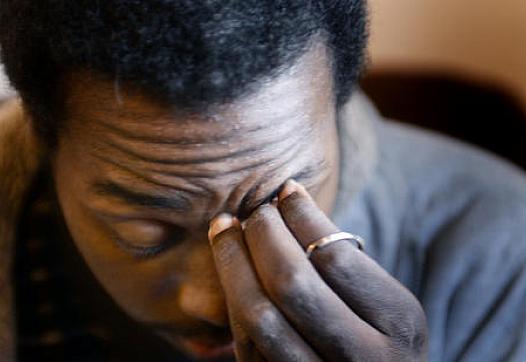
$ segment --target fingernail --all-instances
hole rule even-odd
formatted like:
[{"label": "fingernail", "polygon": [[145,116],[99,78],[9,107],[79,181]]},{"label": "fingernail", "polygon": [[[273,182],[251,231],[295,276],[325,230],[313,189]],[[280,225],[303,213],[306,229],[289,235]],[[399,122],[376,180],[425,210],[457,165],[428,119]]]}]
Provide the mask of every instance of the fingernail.
[{"label": "fingernail", "polygon": [[237,226],[239,223],[236,218],[231,215],[227,213],[221,213],[213,219],[210,223],[210,227],[208,233],[208,238],[210,243],[212,243],[215,237],[222,232],[230,228]]},{"label": "fingernail", "polygon": [[288,179],[290,180],[287,180],[279,194],[278,193],[279,201],[283,200],[295,192],[297,192],[298,187],[298,183],[292,179]]}]

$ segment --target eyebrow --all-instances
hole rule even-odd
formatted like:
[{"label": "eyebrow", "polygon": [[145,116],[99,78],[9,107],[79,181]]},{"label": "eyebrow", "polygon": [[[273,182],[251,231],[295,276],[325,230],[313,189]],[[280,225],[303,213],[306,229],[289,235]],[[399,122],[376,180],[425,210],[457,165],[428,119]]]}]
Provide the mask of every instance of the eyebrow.
[{"label": "eyebrow", "polygon": [[175,211],[180,212],[190,212],[192,205],[188,198],[180,193],[175,193],[169,196],[151,195],[137,191],[128,189],[123,186],[111,181],[98,181],[91,185],[91,189],[95,194],[103,196],[111,196],[120,199],[126,203],[150,208],[154,209]]},{"label": "eyebrow", "polygon": [[[129,189],[111,181],[97,181],[89,187],[95,194],[103,196],[111,196],[117,198],[126,203],[160,210],[166,210],[178,212],[189,212],[192,208],[192,204],[188,198],[180,193],[175,193],[169,196],[152,195]],[[251,213],[255,209],[263,204],[271,202],[273,198],[277,196],[282,187],[282,185],[276,189],[263,199],[254,201],[253,198],[258,186],[254,187],[248,191],[241,201],[238,209],[237,216],[242,220],[246,219]],[[328,166],[326,162],[322,160],[316,164],[307,167],[290,178],[300,182],[311,178],[320,170],[326,169]]]},{"label": "eyebrow", "polygon": [[[282,184],[270,194],[261,200],[253,201],[254,196],[257,190],[257,186],[255,186],[247,192],[241,201],[236,215],[240,220],[244,220],[249,217],[253,210],[266,203],[270,203],[278,194],[281,191],[283,184]],[[310,165],[289,178],[299,182],[311,179],[313,177],[319,172],[327,169],[328,165],[325,160],[321,160],[313,165]]]}]

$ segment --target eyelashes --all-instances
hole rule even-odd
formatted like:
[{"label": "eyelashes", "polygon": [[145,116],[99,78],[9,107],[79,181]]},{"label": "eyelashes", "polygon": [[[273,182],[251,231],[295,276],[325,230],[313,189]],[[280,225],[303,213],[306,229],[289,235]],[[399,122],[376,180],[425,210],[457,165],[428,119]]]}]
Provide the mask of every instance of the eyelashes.
[{"label": "eyelashes", "polygon": [[170,233],[169,237],[154,244],[146,246],[145,245],[141,246],[125,240],[116,233],[118,232],[112,231],[112,240],[120,249],[132,255],[137,259],[146,259],[154,257],[185,240],[187,236],[185,230],[181,228],[177,228],[177,230]]},{"label": "eyelashes", "polygon": [[135,246],[119,238],[115,238],[114,240],[119,247],[123,250],[132,255],[138,259],[147,259],[156,256],[168,248],[164,244],[160,244],[155,246],[145,247],[141,247]]}]

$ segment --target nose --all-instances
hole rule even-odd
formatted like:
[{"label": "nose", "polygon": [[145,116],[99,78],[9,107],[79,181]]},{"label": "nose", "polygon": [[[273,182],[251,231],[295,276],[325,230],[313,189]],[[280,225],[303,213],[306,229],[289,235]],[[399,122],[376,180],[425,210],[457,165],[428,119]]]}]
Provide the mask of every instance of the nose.
[{"label": "nose", "polygon": [[220,327],[224,327],[228,326],[228,317],[227,310],[222,291],[217,286],[211,285],[198,285],[189,283],[181,285],[178,301],[180,310],[186,315],[214,325]]}]

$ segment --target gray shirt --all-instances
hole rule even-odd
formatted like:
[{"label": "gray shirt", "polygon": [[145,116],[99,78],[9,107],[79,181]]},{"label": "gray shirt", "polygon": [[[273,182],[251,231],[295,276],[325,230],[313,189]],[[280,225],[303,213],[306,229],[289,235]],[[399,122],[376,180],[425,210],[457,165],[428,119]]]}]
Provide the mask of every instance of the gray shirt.
[{"label": "gray shirt", "polygon": [[[439,135],[382,119],[364,97],[358,93],[356,102],[358,110],[345,119],[340,130],[342,156],[339,192],[332,218],[341,229],[363,236],[367,241],[366,252],[384,268],[413,292],[421,302],[427,315],[429,330],[429,361],[526,361],[526,176],[521,170],[486,152]],[[357,116],[370,119],[373,137],[368,143],[374,145],[376,161],[358,191],[353,180],[356,176],[352,160],[357,150],[353,148],[352,128]]]},{"label": "gray shirt", "polygon": [[[367,100],[359,93],[354,96],[340,124],[341,163],[340,182],[336,205],[331,216],[341,229],[359,234],[367,240],[366,252],[384,268],[405,285],[419,298],[427,314],[430,342],[429,361],[510,361],[526,361],[526,176],[515,167],[485,152],[444,137],[382,119]],[[83,360],[103,361],[97,351],[104,354],[107,348],[94,348],[94,339],[84,328],[84,316],[72,334],[71,322],[87,314],[83,308],[78,314],[75,308],[59,308],[63,320],[67,321],[68,333],[76,338],[65,338],[63,349],[41,347],[37,350],[30,337],[28,346],[22,344],[26,357],[55,351],[52,360],[72,360],[59,351],[70,351],[76,356],[85,351],[79,349],[79,344],[96,356],[91,359],[86,353]],[[37,229],[33,223],[27,230],[46,238],[44,244],[53,242],[63,245],[55,234],[49,232],[52,214],[28,220],[42,220],[43,230]],[[71,284],[60,284],[55,290],[69,293],[58,302],[72,302],[72,286],[87,288],[68,272]],[[43,324],[30,313],[29,324],[39,326]],[[160,357],[151,360],[174,360],[171,349],[164,359]],[[29,303],[25,311],[34,312],[33,304]],[[64,253],[70,260],[72,252],[68,249]],[[28,291],[36,290],[20,284],[21,288]],[[62,277],[50,279],[63,283]],[[134,344],[125,339],[126,347]],[[19,299],[18,312],[23,310]]]}]

